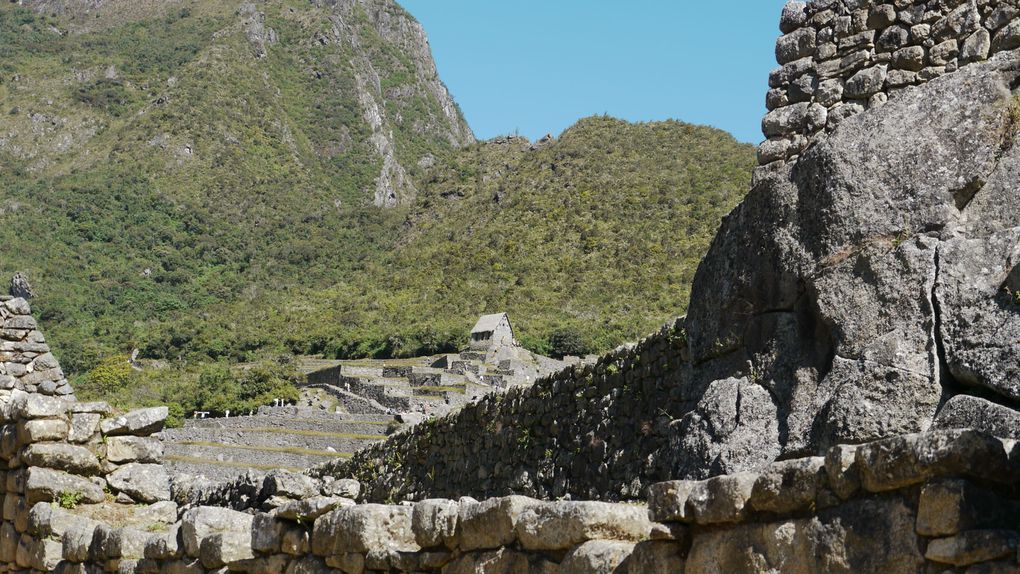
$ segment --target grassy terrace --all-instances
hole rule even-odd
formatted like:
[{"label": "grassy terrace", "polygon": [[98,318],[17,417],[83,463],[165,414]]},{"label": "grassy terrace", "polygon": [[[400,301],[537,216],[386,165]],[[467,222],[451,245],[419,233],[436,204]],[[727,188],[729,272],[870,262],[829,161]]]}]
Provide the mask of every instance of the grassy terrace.
[{"label": "grassy terrace", "polygon": [[273,470],[277,469],[286,470],[292,472],[301,472],[303,469],[295,467],[283,467],[275,465],[267,465],[251,464],[220,461],[198,457],[194,457],[173,455],[166,455],[163,460],[167,461],[200,465],[210,465],[234,468],[238,468],[262,470]]},{"label": "grassy terrace", "polygon": [[184,446],[191,446],[217,448],[250,451],[256,451],[282,453],[306,456],[317,456],[333,458],[350,458],[353,453],[342,453],[293,447],[252,446],[244,445],[230,445],[205,441],[181,441],[173,444]]},{"label": "grassy terrace", "polygon": [[385,440],[384,436],[372,434],[344,433],[335,433],[295,429],[286,429],[266,427],[257,427],[248,429],[235,429],[240,432],[258,433],[258,432],[312,437],[333,438],[355,440]]}]

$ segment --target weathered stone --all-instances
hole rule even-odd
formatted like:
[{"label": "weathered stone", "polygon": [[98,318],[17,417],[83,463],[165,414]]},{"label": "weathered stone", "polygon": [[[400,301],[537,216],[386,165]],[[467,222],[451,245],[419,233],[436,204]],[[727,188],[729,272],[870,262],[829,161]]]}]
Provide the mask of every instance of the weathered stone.
[{"label": "weathered stone", "polygon": [[746,516],[748,510],[748,503],[758,475],[749,471],[712,478],[698,483],[689,496],[687,504],[695,522],[702,525],[738,522]]},{"label": "weathered stone", "polygon": [[[98,553],[108,559],[139,559],[144,557],[144,551],[148,540],[152,534],[133,528],[124,527],[107,530],[102,538],[101,548]],[[92,552],[96,552],[96,540],[94,536]],[[101,527],[97,532],[102,531]]]},{"label": "weathered stone", "polygon": [[99,460],[91,451],[83,447],[62,443],[35,443],[28,446],[22,451],[21,456],[26,465],[50,468],[67,472],[74,474],[88,476],[99,474],[101,467]]},{"label": "weathered stone", "polygon": [[923,48],[919,46],[910,46],[898,50],[893,53],[891,61],[891,67],[895,69],[900,69],[914,71],[919,71],[924,67],[925,59],[925,52]]},{"label": "weathered stone", "polygon": [[652,528],[647,509],[643,507],[596,502],[561,501],[535,505],[528,508],[520,515],[515,529],[520,546],[527,550],[566,550],[590,540],[612,540],[637,542],[649,538]]},{"label": "weathered stone", "polygon": [[1014,516],[1020,509],[1016,503],[1009,502],[990,492],[962,479],[937,479],[928,482],[922,489],[918,505],[917,530],[918,534],[930,537],[951,536],[965,530],[1003,526],[1009,525],[1009,517]]},{"label": "weathered stone", "polygon": [[321,484],[321,493],[325,496],[347,498],[357,500],[361,493],[361,485],[357,480],[347,479],[336,479],[332,477],[323,477]]},{"label": "weathered stone", "polygon": [[1002,443],[996,438],[971,430],[950,430],[908,435],[878,441],[861,446],[856,453],[857,464],[861,471],[863,487],[873,493],[897,489],[922,482],[927,478],[936,476],[971,477],[1007,482],[1011,481],[1007,454]]},{"label": "weathered stone", "polygon": [[63,550],[62,554],[65,559],[75,562],[84,562],[88,560],[89,556],[89,552],[97,525],[93,524],[88,525],[82,524],[66,529],[60,538]]},{"label": "weathered stone", "polygon": [[11,398],[11,409],[12,417],[20,419],[58,418],[63,416],[68,408],[68,403],[61,399],[37,394],[14,391]]},{"label": "weathered stone", "polygon": [[111,419],[102,420],[101,431],[106,436],[130,435],[145,436],[158,432],[163,429],[168,413],[167,407],[155,407],[135,410]]},{"label": "weathered stone", "polygon": [[966,395],[958,395],[949,400],[938,414],[933,424],[934,429],[966,429],[971,428],[1001,438],[1020,439],[1020,412],[1011,408],[999,405],[982,398]]},{"label": "weathered stone", "polygon": [[965,40],[959,54],[960,60],[965,63],[983,60],[987,59],[991,48],[991,38],[989,32],[984,29],[979,29]]},{"label": "weathered stone", "polygon": [[[158,560],[168,560],[182,557],[183,549],[181,542],[181,527],[182,523],[178,522],[170,526],[168,532],[154,534],[147,542],[144,551],[144,558]],[[253,547],[255,546],[253,536]]]},{"label": "weathered stone", "polygon": [[176,502],[170,501],[160,501],[144,506],[140,506],[135,509],[134,516],[134,520],[139,523],[144,524],[150,527],[162,524],[172,524],[176,522],[178,518],[178,506]]},{"label": "weathered stone", "polygon": [[461,536],[460,544],[461,550],[489,549],[512,544],[516,538],[516,527],[521,515],[530,507],[541,503],[533,499],[520,496],[491,499],[480,503],[469,503],[461,505],[459,520]]},{"label": "weathered stone", "polygon": [[681,545],[673,542],[663,541],[646,541],[636,544],[628,561],[628,574],[682,574],[684,570],[684,558]]},{"label": "weathered stone", "polygon": [[819,513],[816,518],[769,523],[740,525],[699,534],[694,537],[687,561],[686,574],[703,574],[729,572],[765,574],[775,572],[865,572],[876,574],[897,574],[905,572],[921,572],[924,564],[913,528],[913,513],[902,502],[893,500],[863,500],[849,502],[844,505]]},{"label": "weathered stone", "polygon": [[147,463],[157,463],[161,461],[163,454],[163,443],[158,439],[146,437],[125,436],[119,437],[115,436],[107,439],[106,443],[107,451],[107,460],[114,463],[138,462]]},{"label": "weathered stone", "polygon": [[202,506],[194,508],[185,512],[181,524],[181,538],[186,556],[199,557],[202,541],[212,535],[225,532],[246,533],[250,540],[254,518],[252,515],[226,509]]},{"label": "weathered stone", "polygon": [[819,129],[825,125],[825,119],[827,111],[823,105],[803,102],[775,110],[766,115],[762,123],[762,129],[767,137],[780,136],[805,131],[813,131]]},{"label": "weathered stone", "polygon": [[693,411],[674,424],[671,441],[679,465],[676,476],[701,478],[712,475],[738,472],[762,466],[778,457],[779,448],[767,446],[778,443],[779,433],[776,406],[767,390],[744,379],[730,379],[712,382]]},{"label": "weathered stone", "polygon": [[584,543],[568,553],[561,564],[560,569],[560,574],[613,574],[633,552],[635,544],[626,542],[597,540]]},{"label": "weathered stone", "polygon": [[882,4],[873,7],[870,12],[868,17],[867,24],[868,28],[873,30],[885,28],[895,22],[897,17],[895,7],[890,4]]},{"label": "weathered stone", "polygon": [[411,525],[412,508],[407,507],[390,506],[371,504],[337,509],[317,519],[314,525],[312,539],[312,552],[320,557],[354,552],[365,553],[372,551],[419,551]]},{"label": "weathered stone", "polygon": [[412,527],[416,542],[421,548],[435,548],[443,546],[452,550],[456,548],[459,542],[458,531],[458,526],[460,507],[458,503],[454,501],[441,499],[428,499],[415,504],[412,513]]},{"label": "weathered stone", "polygon": [[848,98],[867,98],[883,89],[887,75],[886,67],[882,66],[875,66],[855,73],[846,83],[844,93]]},{"label": "weathered stone", "polygon": [[827,451],[825,458],[825,469],[830,489],[838,496],[845,500],[854,495],[860,488],[860,475],[856,459],[856,446],[839,445],[831,448]]},{"label": "weathered stone", "polygon": [[311,523],[320,516],[340,507],[347,507],[356,505],[354,501],[346,498],[335,497],[313,496],[313,497],[296,500],[285,503],[276,508],[276,516],[282,519]]},{"label": "weathered stone", "polygon": [[749,503],[754,510],[782,514],[813,510],[819,491],[825,483],[824,460],[821,456],[812,458],[796,459],[773,463],[764,469],[754,484]]},{"label": "weathered stone", "polygon": [[130,463],[119,468],[106,477],[111,488],[129,495],[135,500],[142,502],[151,503],[170,499],[170,490],[169,477],[164,466],[156,464]]},{"label": "weathered stone", "polygon": [[89,529],[94,530],[98,522],[75,514],[46,502],[39,502],[32,506],[28,518],[28,528],[31,533],[39,537],[61,537],[66,532],[75,528]]},{"label": "weathered stone", "polygon": [[780,30],[784,33],[791,33],[804,25],[807,20],[806,3],[798,1],[790,0],[784,6],[781,14],[780,23]]},{"label": "weathered stone", "polygon": [[956,58],[959,53],[959,46],[957,40],[952,39],[933,46],[929,51],[929,61],[932,65],[939,66],[943,66]]},{"label": "weathered stone", "polygon": [[57,470],[37,467],[33,467],[28,470],[26,476],[25,495],[30,505],[39,502],[50,502],[58,499],[61,494],[81,494],[81,502],[94,504],[105,501],[105,496],[101,488],[88,479]]},{"label": "weathered stone", "polygon": [[19,422],[17,430],[18,434],[18,440],[23,444],[28,444],[45,441],[61,441],[67,439],[69,431],[69,426],[65,419],[33,419]]},{"label": "weathered stone", "polygon": [[656,522],[693,522],[694,518],[692,513],[688,510],[687,502],[691,494],[698,485],[698,481],[671,481],[654,484],[649,487],[648,496],[649,511],[651,519]]},{"label": "weathered stone", "polygon": [[816,45],[816,33],[814,29],[809,27],[805,27],[783,36],[777,41],[776,50],[776,58],[779,64],[784,64],[809,56],[813,55]]},{"label": "weathered stone", "polygon": [[951,537],[935,539],[929,542],[925,555],[927,559],[935,562],[954,565],[959,567],[1016,555],[1018,545],[1020,545],[1020,533],[1008,530],[970,530]]},{"label": "weathered stone", "polygon": [[299,499],[318,495],[321,490],[316,480],[306,475],[277,469],[266,476],[263,486],[263,497],[278,496],[295,499]]},{"label": "weathered stone", "polygon": [[203,538],[200,543],[200,559],[206,568],[218,568],[222,566],[245,560],[249,560],[255,558],[251,545],[251,530],[229,529],[213,533]]}]

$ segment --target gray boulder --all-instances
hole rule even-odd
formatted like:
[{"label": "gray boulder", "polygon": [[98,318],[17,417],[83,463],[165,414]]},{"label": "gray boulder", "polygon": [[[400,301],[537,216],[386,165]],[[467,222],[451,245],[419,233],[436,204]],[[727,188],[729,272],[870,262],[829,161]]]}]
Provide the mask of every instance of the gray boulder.
[{"label": "gray boulder", "polygon": [[1016,440],[1020,439],[1020,412],[1011,408],[991,402],[981,398],[965,395],[959,395],[950,399],[939,412],[934,422],[933,428],[944,429],[961,429],[972,428],[998,437]]},{"label": "gray boulder", "polygon": [[25,274],[18,272],[12,277],[9,290],[10,295],[16,298],[26,299],[31,299],[35,294]]},{"label": "gray boulder", "polygon": [[170,500],[171,496],[169,476],[164,466],[157,464],[130,463],[119,468],[106,477],[110,487],[119,492],[126,494],[136,501],[148,503]]},{"label": "gray boulder", "polygon": [[111,419],[102,420],[101,431],[106,436],[130,435],[141,436],[147,436],[163,430],[168,413],[168,407],[154,407],[135,410]]},{"label": "gray boulder", "polygon": [[1001,53],[987,62],[971,65],[920,86],[904,89],[880,106],[846,119],[790,164],[759,171],[749,197],[726,218],[696,276],[686,323],[692,366],[683,384],[692,391],[694,408],[675,423],[671,446],[676,476],[691,478],[760,469],[776,458],[812,455],[838,443],[857,443],[929,429],[943,398],[972,387],[997,395],[1003,404],[1020,404],[1020,212],[1014,208],[1020,203],[1020,146],[1014,146],[1016,100],[1011,89],[1020,79],[1017,57]]}]

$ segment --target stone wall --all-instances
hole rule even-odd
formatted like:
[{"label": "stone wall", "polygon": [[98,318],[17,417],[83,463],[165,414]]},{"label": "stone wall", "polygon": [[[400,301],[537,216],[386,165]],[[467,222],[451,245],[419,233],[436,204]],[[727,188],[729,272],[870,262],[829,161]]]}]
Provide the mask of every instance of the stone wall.
[{"label": "stone wall", "polygon": [[687,350],[682,321],[676,321],[640,342],[605,355],[595,364],[576,365],[539,381],[529,388],[514,388],[505,394],[488,396],[446,417],[427,421],[392,437],[385,443],[360,451],[350,460],[311,469],[314,475],[357,479],[366,484],[368,498],[377,502],[467,495],[481,497],[522,494],[543,498],[570,497],[597,500],[632,500],[642,498],[647,485],[671,478],[669,452],[670,424],[694,406],[681,379]]},{"label": "stone wall", "polygon": [[1015,0],[898,0],[881,3],[865,0],[815,0],[811,2],[789,2],[783,11],[780,27],[784,35],[777,41],[776,56],[781,67],[771,73],[766,104],[769,111],[761,125],[767,140],[759,147],[759,163],[763,165],[795,158],[812,143],[848,117],[882,104],[899,90],[928,81],[973,62],[984,60],[994,53],[1020,47],[1019,3]]},{"label": "stone wall", "polygon": [[[856,446],[836,446],[822,456],[775,462],[758,473],[747,472],[699,481],[672,481],[651,485],[648,504],[581,501],[541,501],[519,495],[479,501],[470,498],[425,500],[412,504],[390,505],[360,503],[360,484],[347,480],[324,481],[279,471],[249,485],[252,495],[246,512],[186,501],[130,505],[130,518],[111,512],[112,502],[63,508],[8,470],[3,524],[0,528],[0,571],[84,573],[328,573],[403,572],[457,574],[510,572],[544,574],[641,574],[741,572],[1004,573],[1020,571],[1020,444],[971,430],[952,430],[901,436]],[[17,400],[4,414],[26,423],[57,412],[41,410],[54,402]]]},{"label": "stone wall", "polygon": [[36,321],[31,315],[30,307],[25,299],[6,296],[0,296],[0,390],[18,389],[22,391],[67,397],[73,399],[73,391],[57,361],[51,353],[45,338],[38,329]]}]

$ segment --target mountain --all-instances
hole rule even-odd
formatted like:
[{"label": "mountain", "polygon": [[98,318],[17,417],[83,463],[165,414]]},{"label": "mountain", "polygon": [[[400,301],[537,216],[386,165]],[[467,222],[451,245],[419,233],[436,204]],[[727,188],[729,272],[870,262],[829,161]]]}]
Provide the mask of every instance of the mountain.
[{"label": "mountain", "polygon": [[631,124],[607,118],[587,118],[553,141],[534,144],[512,137],[477,143],[437,72],[421,25],[391,0],[289,2],[88,0],[59,2],[33,1],[0,5],[0,233],[0,274],[27,273],[38,295],[34,303],[66,370],[80,374],[112,354],[140,348],[143,356],[166,359],[247,360],[266,350],[325,354],[329,356],[404,355],[456,346],[481,311],[508,310],[531,348],[548,352],[552,340],[570,340],[574,351],[605,349],[646,331],[685,307],[693,269],[723,216],[740,200],[754,162],[754,149],[717,130],[674,122]]}]

